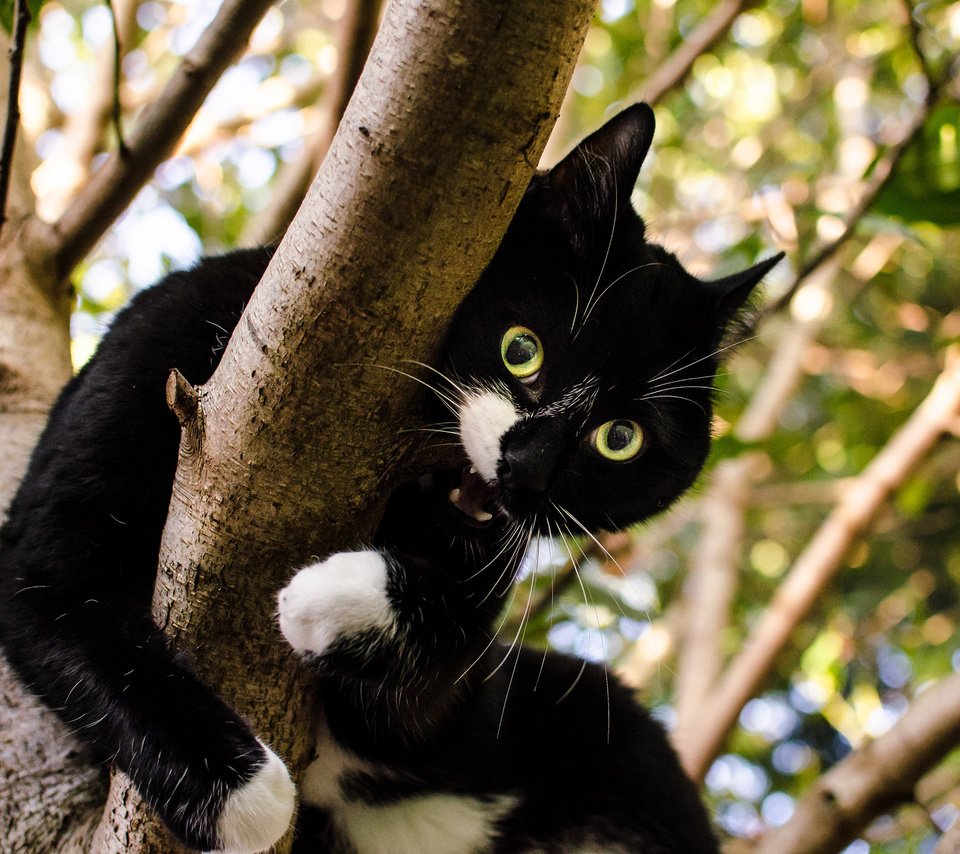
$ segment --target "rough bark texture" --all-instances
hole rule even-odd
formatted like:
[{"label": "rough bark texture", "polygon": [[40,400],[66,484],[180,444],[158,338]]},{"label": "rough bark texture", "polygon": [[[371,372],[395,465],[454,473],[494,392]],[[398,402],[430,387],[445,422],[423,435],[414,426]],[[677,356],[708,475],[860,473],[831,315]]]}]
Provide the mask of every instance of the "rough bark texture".
[{"label": "rough bark texture", "polygon": [[[31,152],[20,140],[14,158],[7,219],[0,244],[0,522],[22,477],[31,451],[45,423],[47,412],[70,372],[67,326],[69,300],[42,268],[27,263],[36,259],[25,257],[21,239],[23,220],[32,211],[33,199],[29,187]],[[11,854],[31,854],[53,850],[68,828],[75,828],[79,816],[87,815],[103,797],[102,769],[92,768],[76,751],[76,744],[54,715],[27,693],[0,656],[0,849]],[[7,62],[0,62],[0,87],[6,90]],[[0,56],[6,56],[6,35],[0,32]]]},{"label": "rough bark texture", "polygon": [[[254,728],[298,770],[310,741],[308,680],[296,667],[273,624],[274,596],[295,566],[315,555],[362,543],[370,534],[404,446],[399,433],[417,406],[416,387],[370,365],[403,366],[402,359],[432,359],[451,311],[492,255],[532,173],[560,104],[593,10],[592,0],[565,0],[546,11],[536,0],[498,0],[486,3],[398,0],[391,3],[363,75],[319,176],[238,326],[215,377],[201,390],[195,421],[186,429],[164,542],[153,612],[179,648],[191,648],[199,675],[249,718]],[[110,808],[101,827],[97,851],[171,850],[142,808],[130,812],[131,790],[115,780]]]}]

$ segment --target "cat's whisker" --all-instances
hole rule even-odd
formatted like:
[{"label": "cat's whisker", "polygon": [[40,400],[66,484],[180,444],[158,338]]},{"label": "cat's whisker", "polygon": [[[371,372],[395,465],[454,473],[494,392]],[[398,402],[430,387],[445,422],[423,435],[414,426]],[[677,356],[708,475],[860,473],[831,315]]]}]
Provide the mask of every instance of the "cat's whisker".
[{"label": "cat's whisker", "polygon": [[[610,744],[611,732],[612,710],[609,680],[609,670],[607,666],[607,654],[606,639],[601,627],[600,615],[596,605],[589,595],[579,572],[578,564],[574,561],[572,552],[568,549],[572,566],[585,600],[594,612],[601,648],[601,653],[605,684],[606,706],[606,742]],[[561,698],[557,700],[557,705],[574,690],[584,671],[584,667],[582,667],[577,677]],[[563,509],[553,502],[553,506],[562,511]],[[581,547],[581,557],[583,552]],[[568,535],[570,532],[567,527]]]},{"label": "cat's whisker", "polygon": [[590,315],[599,303],[605,294],[615,285],[628,276],[638,271],[649,267],[666,266],[661,262],[649,262],[637,266],[623,273],[608,284],[598,296],[588,304],[585,310],[581,325],[586,323]]},{"label": "cat's whisker", "polygon": [[[582,531],[593,541],[606,557],[617,569],[621,577],[625,582],[629,583],[629,576],[623,568],[610,552],[596,536],[568,511],[563,507],[553,502],[551,502],[556,509],[565,515]],[[614,600],[622,616],[628,617],[621,604],[619,596],[613,596]],[[652,620],[652,616],[649,611],[644,605],[644,613],[648,620]],[[642,601],[642,597],[638,596],[637,598]],[[571,530],[567,527],[568,532]],[[582,554],[583,549],[580,547]]]},{"label": "cat's whisker", "polygon": [[455,435],[459,435],[458,423],[451,421],[439,422],[433,424],[417,427],[411,427],[403,428],[398,432],[403,433],[423,432],[428,433],[441,433]]},{"label": "cat's whisker", "polygon": [[516,655],[504,696],[500,719],[498,724],[497,737],[499,738],[506,712],[507,705],[524,643],[528,616],[539,567],[540,553],[540,542],[538,538],[535,554],[532,575],[529,586],[528,595],[521,617],[519,630],[501,663],[487,678],[491,678],[499,667],[507,660],[516,646]]},{"label": "cat's whisker", "polygon": [[[659,373],[650,379],[649,382],[653,383],[669,375],[666,372],[671,370],[675,365],[681,362],[694,352],[694,348],[691,348],[671,363]],[[681,368],[677,370],[682,370],[685,368]]]},{"label": "cat's whisker", "polygon": [[[517,643],[518,638],[522,638],[524,631],[524,625],[529,612],[529,608],[532,597],[532,584],[528,592],[527,600],[522,611],[519,625],[515,636],[501,662],[485,677],[484,681],[490,679],[503,665],[509,657],[514,647]],[[536,556],[534,559],[534,566],[532,570],[534,582],[539,568],[539,540],[536,549]],[[519,590],[519,585],[513,585],[515,590]]]},{"label": "cat's whisker", "polygon": [[408,360],[401,360],[405,363],[415,365],[431,372],[449,384],[458,395],[462,398],[467,390],[466,386],[460,381],[459,377],[455,378],[431,365],[425,362],[407,359]]},{"label": "cat's whisker", "polygon": [[363,363],[367,367],[373,367],[395,373],[410,379],[418,383],[433,392],[445,407],[454,415],[458,415],[461,405],[461,401],[451,396],[450,393],[409,372],[390,366],[374,363]]},{"label": "cat's whisker", "polygon": [[[691,384],[677,383],[677,384],[665,386],[660,388],[650,389],[650,392],[659,393],[667,393],[675,391],[690,390],[701,390],[714,391],[715,389],[713,385]],[[645,395],[638,399],[640,400],[644,399]]]},{"label": "cat's whisker", "polygon": [[[538,688],[546,663],[549,644],[544,649],[540,665],[534,685],[534,693]],[[550,606],[548,614],[552,615],[555,610],[555,570],[550,575]],[[548,538],[552,541],[560,538],[560,534],[554,534],[549,514],[545,514],[544,519],[547,531]]]},{"label": "cat's whisker", "polygon": [[460,683],[468,674],[486,655],[486,654],[498,639],[500,633],[507,621],[509,614],[512,609],[513,601],[519,588],[517,585],[511,585],[511,595],[507,606],[503,611],[500,621],[492,635],[480,653],[454,681],[454,685]]},{"label": "cat's whisker", "polygon": [[683,384],[707,380],[714,380],[715,378],[724,375],[719,373],[710,373],[712,374],[702,375],[674,380],[667,380],[665,379],[655,383],[651,381],[647,385],[648,389],[655,390],[661,387],[676,384]]},{"label": "cat's whisker", "polygon": [[509,549],[513,549],[513,559],[506,561],[506,565],[499,578],[495,581],[490,590],[479,604],[483,604],[493,593],[515,557],[516,547],[522,539],[523,529],[519,522],[512,520],[506,534],[501,538],[503,543],[499,551],[477,571],[466,577],[463,581],[471,581],[488,569],[497,559]]},{"label": "cat's whisker", "polygon": [[653,378],[650,382],[666,378],[703,362],[709,359],[714,358],[727,351],[757,338],[761,336],[758,334],[746,338],[738,340],[727,345],[717,348],[710,353],[698,359],[683,365],[668,373],[662,373]]},{"label": "cat's whisker", "polygon": [[[514,548],[513,553],[510,559],[506,564],[503,571],[490,592],[492,593],[496,587],[498,587],[505,574],[511,570],[515,573],[520,565],[533,537],[535,529],[531,526],[527,533],[526,541],[522,538],[523,528],[521,524],[517,523],[518,530],[520,531],[520,536]],[[480,603],[486,601],[490,594]],[[500,596],[505,595],[506,590]]]},{"label": "cat's whisker", "polygon": [[[654,618],[649,609],[645,604],[642,610],[647,621],[650,625],[654,624]],[[641,635],[637,642],[650,650],[652,655],[654,651],[649,645],[649,643],[645,637]],[[675,677],[676,677],[676,672],[667,664],[662,664],[661,666],[665,667],[668,673]],[[622,606],[620,606],[619,597],[614,597],[619,609],[624,616],[628,616],[623,611]],[[617,565],[623,575],[624,579],[628,577],[614,560],[615,565]],[[573,535],[568,526],[564,526],[567,530],[569,535],[572,537]],[[586,600],[586,594],[581,581],[581,589],[584,593],[584,596]],[[571,554],[571,562],[572,560],[572,555],[568,548],[568,554]],[[638,597],[638,601],[642,601],[642,597]],[[576,573],[579,582],[579,573]],[[557,507],[557,509],[562,510],[562,508]],[[555,507],[558,505],[554,504]],[[657,657],[659,660],[659,655]]]},{"label": "cat's whisker", "polygon": [[[499,624],[484,648],[474,661],[467,667],[454,682],[459,683],[484,657],[490,648],[497,640],[502,629],[505,624],[512,609],[512,605],[518,589],[518,585],[509,585],[508,588],[511,592],[509,603],[503,610],[503,615]],[[515,547],[512,558],[507,561],[504,569],[500,576],[492,584],[490,590],[482,600],[481,604],[486,601],[500,583],[504,574],[515,561],[517,552]],[[517,548],[523,543],[522,536],[523,529],[519,522],[514,522],[514,531],[519,533]]]},{"label": "cat's whisker", "polygon": [[572,335],[576,326],[580,303],[580,291],[579,286],[574,276],[568,272],[564,272],[563,277],[569,279],[573,285],[575,298],[573,315],[570,327],[568,332]]},{"label": "cat's whisker", "polygon": [[551,502],[552,506],[569,519],[593,541],[604,554],[617,568],[622,575],[626,576],[626,573],[617,561],[595,534],[594,534],[571,513],[565,508],[555,502]]},{"label": "cat's whisker", "polygon": [[[606,249],[598,274],[585,309],[585,315],[580,324],[581,331],[589,314],[590,305],[602,279],[610,254],[616,229],[619,206],[617,181],[613,181],[613,203],[610,232]],[[602,162],[609,172],[613,173],[613,167],[609,160],[597,154],[596,159]],[[590,163],[590,168],[594,165]]]},{"label": "cat's whisker", "polygon": [[641,402],[648,402],[661,399],[674,399],[686,402],[696,406],[706,415],[706,411],[700,403],[684,396],[664,394],[665,395],[658,395],[646,396],[640,399]]}]

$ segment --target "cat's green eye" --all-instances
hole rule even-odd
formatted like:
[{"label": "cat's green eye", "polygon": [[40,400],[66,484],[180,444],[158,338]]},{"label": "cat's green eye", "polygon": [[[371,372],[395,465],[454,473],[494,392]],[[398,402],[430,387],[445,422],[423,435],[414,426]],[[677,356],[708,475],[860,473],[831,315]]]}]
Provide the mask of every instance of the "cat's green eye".
[{"label": "cat's green eye", "polygon": [[634,458],[640,451],[643,444],[643,432],[641,428],[635,421],[619,419],[609,421],[595,429],[590,435],[590,442],[601,456],[612,461],[623,462]]},{"label": "cat's green eye", "polygon": [[517,325],[510,327],[503,336],[501,343],[501,354],[503,362],[510,373],[522,381],[531,382],[535,379],[543,364],[544,359],[542,343],[533,331],[526,327]]}]

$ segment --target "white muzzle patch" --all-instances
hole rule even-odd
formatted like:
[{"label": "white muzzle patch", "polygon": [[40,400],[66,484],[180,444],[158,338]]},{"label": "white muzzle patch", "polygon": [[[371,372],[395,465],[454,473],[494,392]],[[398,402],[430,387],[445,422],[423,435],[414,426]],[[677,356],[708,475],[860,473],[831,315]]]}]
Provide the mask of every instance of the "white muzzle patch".
[{"label": "white muzzle patch", "polygon": [[502,437],[520,417],[511,399],[503,394],[489,389],[469,394],[461,406],[459,414],[459,429],[461,442],[472,464],[486,481],[492,481],[496,479]]}]

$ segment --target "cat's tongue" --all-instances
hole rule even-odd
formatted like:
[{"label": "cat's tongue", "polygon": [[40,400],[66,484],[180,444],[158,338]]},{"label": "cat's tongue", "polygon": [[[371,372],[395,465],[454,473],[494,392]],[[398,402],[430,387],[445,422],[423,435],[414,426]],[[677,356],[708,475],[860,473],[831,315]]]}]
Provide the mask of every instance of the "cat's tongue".
[{"label": "cat's tongue", "polygon": [[449,498],[450,502],[465,516],[474,524],[485,525],[491,522],[496,512],[495,500],[497,496],[497,490],[495,484],[488,484],[476,471],[472,466],[464,470],[459,486],[450,491]]}]

